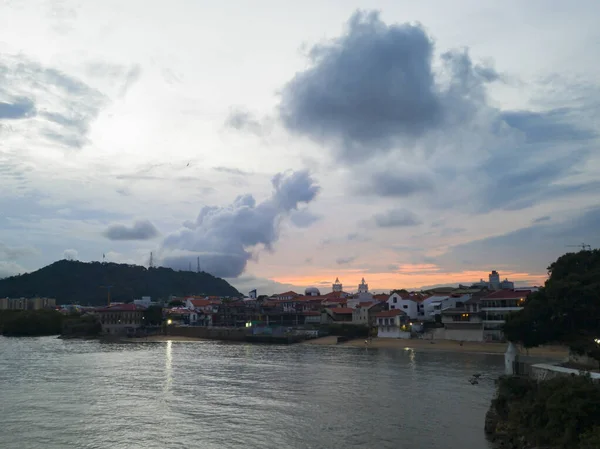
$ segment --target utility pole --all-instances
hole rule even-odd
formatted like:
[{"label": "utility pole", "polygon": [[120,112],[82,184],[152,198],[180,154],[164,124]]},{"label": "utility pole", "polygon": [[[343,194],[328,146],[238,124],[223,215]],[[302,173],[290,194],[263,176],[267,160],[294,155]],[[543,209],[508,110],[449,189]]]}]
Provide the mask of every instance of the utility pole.
[{"label": "utility pole", "polygon": [[149,268],[154,268],[153,258],[153,254],[152,252],[150,253]]},{"label": "utility pole", "polygon": [[109,286],[101,286],[101,288],[103,288],[107,290],[107,305],[110,306],[111,302],[111,288],[114,286],[110,285],[107,285]]}]

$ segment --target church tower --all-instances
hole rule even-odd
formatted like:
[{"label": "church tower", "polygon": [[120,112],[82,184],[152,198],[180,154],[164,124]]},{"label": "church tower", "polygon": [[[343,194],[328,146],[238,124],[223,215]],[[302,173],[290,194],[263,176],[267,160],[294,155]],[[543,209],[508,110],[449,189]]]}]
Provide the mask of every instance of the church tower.
[{"label": "church tower", "polygon": [[342,284],[340,283],[339,278],[336,277],[336,279],[332,286],[332,291],[335,292],[342,292],[343,288]]},{"label": "church tower", "polygon": [[358,287],[358,293],[368,293],[368,284],[366,284],[364,277],[363,277],[361,282]]}]

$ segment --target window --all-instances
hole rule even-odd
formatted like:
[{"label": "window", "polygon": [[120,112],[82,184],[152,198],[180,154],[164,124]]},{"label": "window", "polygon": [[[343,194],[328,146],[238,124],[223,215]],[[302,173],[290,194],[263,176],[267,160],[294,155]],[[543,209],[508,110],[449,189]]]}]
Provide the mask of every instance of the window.
[{"label": "window", "polygon": [[403,305],[403,308],[406,309],[409,307],[407,305]]},{"label": "window", "polygon": [[393,303],[396,304],[397,303],[397,299],[395,296],[393,299]]},{"label": "window", "polygon": [[393,305],[389,307],[392,309],[395,309],[395,306]]}]

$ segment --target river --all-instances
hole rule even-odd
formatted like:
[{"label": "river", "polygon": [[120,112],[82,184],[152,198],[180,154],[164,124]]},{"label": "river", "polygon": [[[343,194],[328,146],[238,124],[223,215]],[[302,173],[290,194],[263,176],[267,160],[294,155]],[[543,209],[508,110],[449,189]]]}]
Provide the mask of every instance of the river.
[{"label": "river", "polygon": [[[0,338],[0,445],[3,449],[124,448],[251,448],[334,449],[338,448],[451,449],[488,449],[483,431],[484,417],[494,392],[493,381],[503,370],[503,356],[390,349],[342,348],[306,345],[276,346],[203,342],[175,342],[119,344],[54,338]],[[467,380],[478,371],[484,377],[478,385],[471,385]]]}]

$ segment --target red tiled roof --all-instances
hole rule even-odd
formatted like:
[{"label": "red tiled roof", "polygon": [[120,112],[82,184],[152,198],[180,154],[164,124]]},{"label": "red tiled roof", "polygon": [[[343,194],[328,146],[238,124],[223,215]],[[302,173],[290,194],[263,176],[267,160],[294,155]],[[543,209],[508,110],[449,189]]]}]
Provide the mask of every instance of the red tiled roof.
[{"label": "red tiled roof", "polygon": [[322,314],[318,311],[304,311],[302,314],[305,316],[318,316]]},{"label": "red tiled roof", "polygon": [[323,300],[323,302],[336,303],[347,303],[347,299],[345,298],[327,298]]},{"label": "red tiled roof", "polygon": [[330,310],[335,314],[352,314],[354,310],[355,309],[344,307],[339,307],[335,308],[331,308]]},{"label": "red tiled roof", "polygon": [[339,298],[344,297],[348,295],[347,293],[342,291],[342,292],[333,291],[324,295],[325,297],[330,298]]},{"label": "red tiled roof", "polygon": [[377,304],[376,302],[361,302],[359,303],[358,303],[357,307],[364,307],[369,308]]},{"label": "red tiled roof", "polygon": [[213,303],[213,301],[205,299],[192,299],[190,301],[194,307],[203,307],[214,304]]},{"label": "red tiled roof", "polygon": [[300,296],[299,294],[293,291],[289,291],[284,293],[273,295],[276,297],[288,297],[290,296],[295,297]]},{"label": "red tiled roof", "polygon": [[137,311],[141,311],[145,310],[145,308],[141,306],[139,306],[131,303],[129,304],[122,304],[114,305],[99,309],[95,310],[98,312],[120,312]]},{"label": "red tiled roof", "polygon": [[504,289],[506,290],[502,290],[496,291],[482,298],[482,300],[503,299],[513,299],[524,298],[528,296],[531,292],[530,290],[519,290],[519,291]]},{"label": "red tiled roof", "polygon": [[375,315],[378,318],[394,317],[400,315],[404,315],[406,314],[402,311],[397,309],[393,309],[393,310],[384,311],[380,312]]},{"label": "red tiled roof", "polygon": [[378,300],[381,301],[387,301],[388,298],[389,300],[389,295],[383,294],[375,294],[377,295],[373,295],[373,298]]}]

